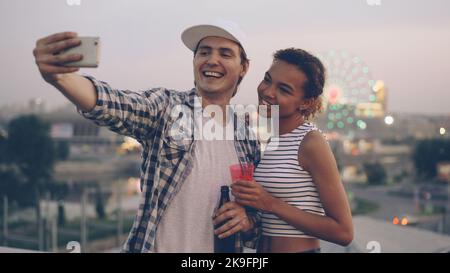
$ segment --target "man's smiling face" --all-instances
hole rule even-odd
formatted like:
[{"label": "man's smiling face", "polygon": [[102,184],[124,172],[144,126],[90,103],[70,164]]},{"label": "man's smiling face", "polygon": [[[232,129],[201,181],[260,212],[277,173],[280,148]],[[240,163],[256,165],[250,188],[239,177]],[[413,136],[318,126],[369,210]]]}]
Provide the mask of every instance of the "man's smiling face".
[{"label": "man's smiling face", "polygon": [[231,95],[236,88],[239,77],[243,77],[247,70],[247,66],[241,64],[240,52],[239,45],[232,41],[224,38],[214,37],[207,37],[200,41],[193,61],[194,67],[194,75],[196,87],[200,94],[227,94]]}]

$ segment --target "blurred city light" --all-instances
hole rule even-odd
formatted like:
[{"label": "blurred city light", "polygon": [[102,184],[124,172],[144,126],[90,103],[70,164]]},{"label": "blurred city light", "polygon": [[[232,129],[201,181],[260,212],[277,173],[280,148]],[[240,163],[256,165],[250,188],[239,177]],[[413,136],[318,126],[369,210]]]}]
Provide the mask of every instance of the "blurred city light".
[{"label": "blurred city light", "polygon": [[372,88],[373,91],[376,92],[381,91],[384,87],[384,82],[379,80],[379,82],[378,80]]},{"label": "blurred city light", "polygon": [[442,127],[441,127],[439,131],[440,135],[444,135],[446,133],[446,129]]},{"label": "blurred city light", "polygon": [[[393,224],[396,225],[406,226],[408,225],[410,221],[409,221],[408,217],[405,216],[400,218],[396,216],[395,215],[392,221]],[[413,221],[414,223],[414,220]]]},{"label": "blurred city light", "polygon": [[129,177],[127,181],[127,192],[128,196],[133,196],[131,195],[139,194],[141,191],[141,187],[140,178],[136,177]]},{"label": "blurred city light", "polygon": [[408,224],[408,220],[405,216],[403,219],[402,217],[401,224],[402,226],[406,226]]},{"label": "blurred city light", "polygon": [[394,118],[391,116],[386,116],[384,120],[385,124],[390,125],[392,125],[394,122]]},{"label": "blurred city light", "polygon": [[362,120],[358,120],[357,122],[357,126],[362,130],[366,129],[367,128],[367,124],[363,121]]},{"label": "blurred city light", "polygon": [[398,225],[400,221],[398,217],[396,215],[393,219],[392,223],[395,225]]},{"label": "blurred city light", "polygon": [[123,143],[120,146],[117,150],[118,154],[120,154],[122,155],[132,151],[137,150],[141,147],[141,145],[138,141],[133,138],[129,137],[124,137]]}]

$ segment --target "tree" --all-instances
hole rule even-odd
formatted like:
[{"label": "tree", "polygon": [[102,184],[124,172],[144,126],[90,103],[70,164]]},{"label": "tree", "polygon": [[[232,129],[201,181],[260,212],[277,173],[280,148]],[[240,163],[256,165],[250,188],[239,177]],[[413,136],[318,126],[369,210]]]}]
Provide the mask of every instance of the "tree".
[{"label": "tree", "polygon": [[367,176],[368,183],[371,185],[381,185],[386,183],[386,172],[384,166],[377,162],[374,163],[365,163],[364,165],[364,169]]},{"label": "tree", "polygon": [[3,208],[3,202],[1,198],[5,195],[7,196],[9,201],[16,204],[24,206],[29,206],[33,204],[32,201],[33,198],[32,195],[30,196],[29,192],[23,190],[26,188],[27,180],[16,165],[10,164],[0,163],[0,207]]},{"label": "tree", "polygon": [[17,164],[23,173],[29,180],[34,182],[38,187],[50,179],[53,171],[54,157],[54,145],[49,133],[49,126],[33,115],[29,115],[27,116],[22,116],[12,120],[11,121],[8,126],[8,132],[9,132],[7,149],[11,162]]},{"label": "tree", "polygon": [[100,187],[97,187],[96,193],[95,196],[95,205],[97,216],[100,219],[105,219],[106,217],[105,207],[102,193]]},{"label": "tree", "polygon": [[47,189],[52,182],[51,177],[53,172],[54,160],[54,144],[49,132],[49,126],[33,115],[21,116],[10,121],[8,125],[8,134],[5,151],[6,155],[3,159],[5,164],[15,166],[20,174],[24,177],[24,183],[16,185],[18,187],[11,186],[7,187],[18,189],[17,192],[11,192],[9,198],[22,203],[22,205],[34,205],[36,209],[37,218],[40,219],[40,209],[39,202],[42,192]]},{"label": "tree", "polygon": [[423,140],[418,142],[415,148],[413,155],[413,160],[418,174],[426,178],[435,178],[437,174],[437,163],[444,161],[450,161],[450,140],[444,139],[430,139],[428,140]]},{"label": "tree", "polygon": [[55,149],[56,157],[57,159],[62,161],[67,160],[70,154],[70,150],[69,143],[66,141],[58,141],[57,143],[56,141]]},{"label": "tree", "polygon": [[5,163],[7,160],[7,136],[2,134],[1,128],[0,130],[0,164]]}]

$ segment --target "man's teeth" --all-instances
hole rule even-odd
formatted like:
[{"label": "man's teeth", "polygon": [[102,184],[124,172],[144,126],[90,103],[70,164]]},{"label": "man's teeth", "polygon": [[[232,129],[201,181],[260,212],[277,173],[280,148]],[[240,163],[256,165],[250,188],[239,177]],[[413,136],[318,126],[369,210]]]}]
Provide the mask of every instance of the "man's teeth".
[{"label": "man's teeth", "polygon": [[222,74],[217,72],[206,71],[202,73],[204,74],[204,75],[209,77],[210,76],[214,77],[219,78],[223,76]]}]

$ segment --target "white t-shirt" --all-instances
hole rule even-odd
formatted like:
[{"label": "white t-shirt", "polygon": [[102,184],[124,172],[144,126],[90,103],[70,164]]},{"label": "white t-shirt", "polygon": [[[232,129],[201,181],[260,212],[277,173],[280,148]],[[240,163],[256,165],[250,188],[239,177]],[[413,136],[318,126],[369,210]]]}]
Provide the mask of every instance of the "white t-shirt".
[{"label": "white t-shirt", "polygon": [[231,180],[229,166],[238,163],[238,159],[234,145],[234,141],[230,140],[197,140],[193,157],[193,168],[178,192],[166,210],[157,229],[156,235],[155,252],[166,253],[180,252],[179,253],[193,252],[211,253],[214,251],[213,240],[214,235],[213,230],[212,216],[220,198],[220,187],[223,185],[231,185]]}]

